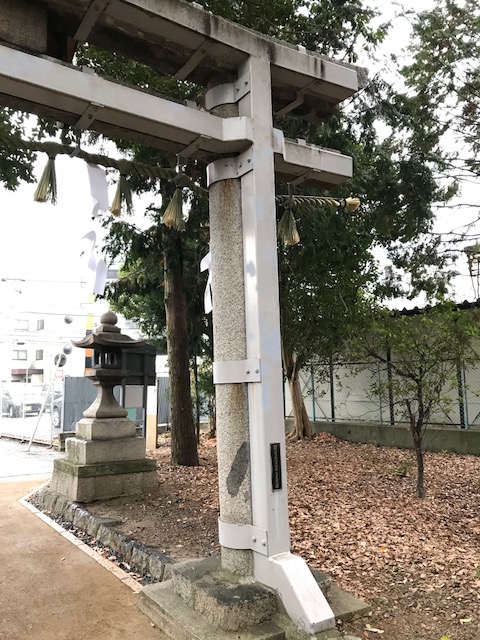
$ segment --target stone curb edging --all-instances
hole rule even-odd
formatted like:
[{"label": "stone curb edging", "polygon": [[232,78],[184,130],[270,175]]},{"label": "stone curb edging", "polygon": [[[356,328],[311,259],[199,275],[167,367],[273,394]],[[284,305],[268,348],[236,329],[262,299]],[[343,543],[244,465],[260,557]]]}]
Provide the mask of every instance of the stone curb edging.
[{"label": "stone curb edging", "polygon": [[52,514],[63,519],[67,523],[94,538],[113,551],[122,556],[123,560],[140,573],[151,577],[153,582],[161,582],[170,577],[170,567],[172,560],[166,555],[153,548],[138,542],[126,535],[117,531],[113,528],[120,521],[98,516],[92,515],[79,504],[71,501],[59,494],[49,491],[48,483],[38,488],[20,500],[22,504],[32,511],[37,511],[37,515],[43,519],[49,520],[52,526],[63,535],[70,536],[77,546],[85,545],[88,555],[97,554],[100,564],[109,563],[115,568],[112,572],[121,571],[125,575],[141,589],[142,585],[124,571],[95,551],[87,544],[83,542],[46,514]]},{"label": "stone curb edging", "polygon": [[[163,582],[171,577],[170,566],[173,562],[168,556],[151,547],[142,544],[117,531],[113,527],[120,521],[98,516],[92,515],[78,504],[70,501],[63,496],[49,491],[48,482],[41,485],[28,494],[19,499],[18,502],[58,532],[63,537],[89,556],[113,574],[137,594],[141,591],[144,586],[128,573],[106,558],[46,514],[46,512],[62,518],[65,522],[91,536],[113,551],[117,553],[138,572],[150,575],[154,582]],[[342,635],[342,640],[362,640],[356,636]]]}]

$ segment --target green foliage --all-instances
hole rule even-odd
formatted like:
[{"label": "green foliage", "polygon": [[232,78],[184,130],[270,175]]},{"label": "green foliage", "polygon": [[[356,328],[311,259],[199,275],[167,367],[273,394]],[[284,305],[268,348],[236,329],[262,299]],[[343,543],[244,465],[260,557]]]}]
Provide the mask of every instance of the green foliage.
[{"label": "green foliage", "polygon": [[[414,296],[424,289],[432,296],[445,293],[448,277],[444,268],[450,256],[438,253],[438,241],[430,235],[433,222],[433,203],[450,198],[453,192],[439,187],[433,176],[445,166],[430,121],[422,117],[418,101],[398,93],[377,77],[325,122],[312,123],[293,117],[275,118],[275,123],[290,138],[302,138],[354,157],[354,178],[331,190],[335,197],[360,196],[363,207],[355,213],[323,207],[299,207],[286,218],[292,238],[293,222],[299,230],[300,244],[279,247],[282,325],[285,346],[303,357],[313,353],[324,357],[341,350],[345,340],[354,333],[364,296],[373,292],[379,296],[399,295]],[[376,14],[359,1],[268,0],[262,4],[248,0],[204,0],[201,4],[214,13],[279,39],[352,63],[360,50],[373,51],[388,33],[388,25],[372,21]],[[137,321],[148,338],[164,341],[163,276],[164,241],[178,232],[160,228],[165,203],[158,207],[165,184],[154,178],[132,175],[128,179],[128,189],[135,193],[152,193],[153,206],[146,212],[153,225],[146,231],[135,230],[126,220],[105,219],[109,229],[105,251],[109,257],[125,261],[121,279],[106,292],[117,310]],[[193,196],[186,231],[181,237],[183,274],[187,291],[191,350],[198,353],[212,346],[202,337],[211,335],[210,319],[204,320],[202,297],[206,279],[197,266],[208,249],[207,203],[198,196]],[[176,100],[202,99],[205,88],[159,75],[156,70],[116,53],[103,51],[87,43],[76,50],[75,64],[87,65],[100,74]],[[174,168],[177,160],[172,155],[116,139],[116,146],[129,157],[145,164]],[[387,249],[395,266],[410,276],[397,281],[380,281],[371,252],[377,245]],[[190,160],[185,171],[199,184],[204,180],[204,165]],[[61,134],[66,141],[74,138],[74,133],[67,127]],[[47,125],[38,127],[36,137],[51,131]],[[285,185],[277,184],[277,193],[286,192]],[[89,135],[90,141],[100,141],[98,135]],[[379,136],[379,127],[388,134]],[[284,211],[278,210],[278,221]]]},{"label": "green foliage", "polygon": [[411,473],[413,469],[413,461],[405,459],[398,463],[392,470],[393,475],[404,478],[404,477],[408,477]]},{"label": "green foliage", "polygon": [[480,319],[477,310],[462,311],[451,303],[443,302],[431,308],[411,315],[402,315],[384,310],[375,310],[368,319],[357,343],[361,353],[390,367],[393,374],[388,382],[377,385],[375,391],[388,397],[388,393],[392,393],[396,403],[404,407],[409,418],[412,433],[420,437],[436,409],[446,410],[456,398],[457,376],[457,365],[469,366],[478,361],[479,356],[476,350],[476,341],[480,336]]},{"label": "green foliage", "polygon": [[[32,172],[34,156],[32,152],[21,150],[13,150],[0,145],[0,181],[8,190],[16,190],[19,186],[21,182],[34,182],[34,177]],[[6,108],[0,108],[0,139],[4,135],[19,135],[24,136],[26,133],[26,115]]]},{"label": "green foliage", "polygon": [[[119,280],[109,285],[105,294],[113,308],[138,324],[142,333],[162,351],[166,353],[166,321],[164,299],[164,266],[165,243],[180,237],[176,229],[169,230],[161,222],[173,186],[166,184],[161,207],[150,206],[144,214],[153,222],[144,232],[125,221],[106,216],[104,223],[108,230],[104,251],[112,261],[124,261]],[[207,277],[199,272],[199,263],[208,250],[209,232],[205,223],[207,203],[192,196],[190,203],[188,226],[189,234],[181,233],[181,253],[177,256],[180,261],[187,294],[187,315],[190,350],[190,355],[210,355],[212,351],[211,338],[212,333],[211,318],[204,315],[203,308],[203,293]]]},{"label": "green foliage", "polygon": [[373,308],[369,315],[365,314],[363,328],[352,342],[353,347],[361,357],[367,357],[384,365],[386,373],[382,379],[372,384],[372,394],[384,397],[385,402],[393,402],[405,411],[413,441],[417,465],[417,496],[424,497],[424,478],[423,439],[424,433],[436,410],[447,412],[458,395],[458,367],[472,365],[480,360],[476,349],[480,335],[480,317],[477,309],[462,311],[452,303],[442,302],[435,306],[409,315],[396,313],[383,309]]},{"label": "green foliage", "polygon": [[416,113],[424,122],[432,139],[440,139],[446,136],[449,149],[457,147],[458,152],[451,154],[452,158],[465,153],[464,144],[468,147],[468,155],[461,164],[480,175],[480,40],[478,36],[480,29],[480,17],[477,0],[437,0],[433,9],[419,13],[413,25],[413,39],[410,50],[414,60],[402,70],[408,85],[415,93]]}]

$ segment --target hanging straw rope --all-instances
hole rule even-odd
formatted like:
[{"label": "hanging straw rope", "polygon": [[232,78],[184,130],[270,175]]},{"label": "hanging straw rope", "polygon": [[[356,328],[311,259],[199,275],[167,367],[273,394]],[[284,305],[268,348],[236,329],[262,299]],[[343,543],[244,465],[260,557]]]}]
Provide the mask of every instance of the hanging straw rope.
[{"label": "hanging straw rope", "polygon": [[339,199],[327,196],[315,196],[293,195],[291,192],[291,185],[289,185],[289,194],[276,196],[276,201],[280,207],[285,207],[285,211],[278,222],[277,231],[284,244],[289,245],[294,245],[299,243],[300,239],[297,228],[293,210],[300,205],[305,205],[311,208],[317,208],[318,205],[325,206],[331,206],[336,208],[343,207],[349,212],[354,212],[360,207],[360,199],[351,197]]},{"label": "hanging straw rope", "polygon": [[122,209],[122,205],[125,205],[128,214],[131,214],[133,209],[132,194],[125,174],[121,173],[118,181],[116,190],[112,204],[110,208],[111,213],[116,216],[120,216]]},{"label": "hanging straw rope", "polygon": [[185,231],[185,222],[183,216],[183,207],[182,188],[177,187],[172,198],[166,208],[162,218],[162,222],[165,226],[181,231]]},{"label": "hanging straw rope", "polygon": [[[50,141],[42,142],[25,140],[16,135],[10,135],[0,130],[0,145],[6,149],[15,152],[20,150],[47,153],[52,159],[57,155],[65,155],[78,157],[90,164],[96,164],[106,168],[116,169],[126,176],[137,176],[141,178],[171,180],[177,176],[175,169],[158,167],[124,159],[116,159],[100,154],[95,154],[84,151],[77,146],[65,145]],[[186,186],[194,193],[204,197],[208,192],[205,188],[200,186],[192,179],[182,173],[182,186]]]},{"label": "hanging straw rope", "polygon": [[57,187],[55,165],[55,155],[50,155],[41,176],[34,194],[34,201],[43,203],[49,201],[56,205],[57,199]]},{"label": "hanging straw rope", "polygon": [[313,205],[317,204],[330,206],[338,208],[343,207],[349,212],[353,212],[357,210],[361,203],[359,198],[352,197],[337,199],[332,197],[324,196],[291,195],[290,195],[281,195],[276,197],[276,201],[282,206],[295,206],[300,204]]}]

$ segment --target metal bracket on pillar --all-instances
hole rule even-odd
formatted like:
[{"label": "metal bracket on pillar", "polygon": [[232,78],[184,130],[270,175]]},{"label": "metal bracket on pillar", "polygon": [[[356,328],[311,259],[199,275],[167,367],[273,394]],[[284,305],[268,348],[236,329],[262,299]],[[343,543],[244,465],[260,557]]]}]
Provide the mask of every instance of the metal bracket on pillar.
[{"label": "metal bracket on pillar", "polygon": [[207,110],[210,110],[217,106],[224,104],[233,104],[237,102],[250,92],[250,82],[248,74],[244,74],[239,79],[232,83],[221,84],[211,88],[205,95],[205,106]]},{"label": "metal bracket on pillar", "polygon": [[231,524],[223,522],[219,518],[218,522],[219,530],[219,542],[224,547],[235,549],[249,549],[268,557],[268,536],[267,531],[251,525],[247,525]]},{"label": "metal bracket on pillar", "polygon": [[85,42],[90,34],[92,29],[100,16],[110,2],[110,0],[93,0],[83,17],[73,37],[74,40],[81,43]]},{"label": "metal bracket on pillar", "polygon": [[102,104],[92,102],[85,110],[79,119],[75,124],[75,128],[82,130],[88,129],[96,118],[96,113],[103,108]]},{"label": "metal bracket on pillar", "polygon": [[250,149],[235,157],[218,159],[210,163],[207,167],[207,183],[209,187],[214,183],[222,180],[239,178],[253,170],[253,155],[251,149]]},{"label": "metal bracket on pillar", "polygon": [[231,361],[222,361],[213,363],[213,374],[214,384],[230,384],[256,382],[261,382],[261,368],[259,359],[247,359],[249,360]]},{"label": "metal bracket on pillar", "polygon": [[210,47],[213,45],[213,42],[205,39],[202,43],[194,52],[183,66],[172,76],[179,80],[185,80],[188,76],[201,62],[206,56]]}]

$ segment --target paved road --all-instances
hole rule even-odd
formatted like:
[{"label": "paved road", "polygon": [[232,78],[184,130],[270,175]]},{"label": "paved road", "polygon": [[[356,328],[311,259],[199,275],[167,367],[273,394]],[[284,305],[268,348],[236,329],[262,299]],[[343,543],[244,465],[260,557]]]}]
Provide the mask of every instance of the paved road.
[{"label": "paved road", "polygon": [[28,441],[24,442],[17,440],[13,440],[2,437],[0,440],[0,481],[10,481],[49,476],[53,468],[53,460],[58,457],[63,457],[64,454],[44,445],[33,444],[28,452]]},{"label": "paved road", "polygon": [[38,479],[27,482],[5,482],[0,479],[0,567],[0,639],[5,640],[139,640],[167,640],[164,636],[137,607],[137,595],[121,580],[23,506],[16,500],[39,485]]},{"label": "paved road", "polygon": [[50,477],[54,459],[65,455],[44,445],[33,444],[27,453],[27,443],[1,437],[0,442],[0,561],[0,640],[139,640],[167,640],[166,636],[153,626],[148,618],[137,608],[137,594],[115,575],[18,502],[20,498],[39,486]]},{"label": "paved road", "polygon": [[38,416],[32,416],[13,418],[2,416],[0,420],[0,435],[14,437],[23,440],[29,441],[35,432],[34,442],[38,442],[51,444],[52,440],[60,429],[52,429],[51,422],[50,413],[44,413],[39,420]]}]

